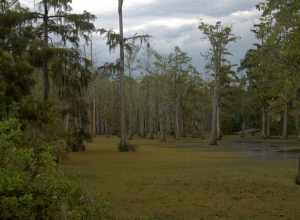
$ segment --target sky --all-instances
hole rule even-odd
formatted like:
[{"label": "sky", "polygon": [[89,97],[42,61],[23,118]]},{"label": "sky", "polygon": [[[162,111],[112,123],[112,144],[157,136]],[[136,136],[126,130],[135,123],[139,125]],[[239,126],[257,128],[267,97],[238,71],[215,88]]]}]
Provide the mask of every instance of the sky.
[{"label": "sky", "polygon": [[[130,36],[136,33],[143,34],[148,34],[152,35],[151,44],[158,52],[165,54],[171,53],[175,46],[179,46],[184,51],[193,58],[193,63],[199,70],[203,70],[206,62],[201,54],[207,52],[209,48],[209,43],[197,28],[201,20],[208,23],[213,24],[217,21],[222,21],[224,24],[232,26],[234,34],[238,36],[239,40],[235,43],[230,45],[230,50],[233,55],[230,59],[234,64],[239,64],[248,49],[252,47],[255,42],[255,37],[250,31],[253,26],[258,20],[259,14],[254,6],[263,0],[124,0],[124,15],[125,35]],[[96,25],[98,27],[117,30],[118,24],[117,4],[119,0],[73,0],[72,7],[75,12],[81,12],[85,10],[90,12],[97,16]],[[94,56],[96,63],[101,64],[116,59],[117,54],[110,54],[103,39],[98,36],[94,36]],[[21,0],[22,3],[31,7],[36,0]]]}]

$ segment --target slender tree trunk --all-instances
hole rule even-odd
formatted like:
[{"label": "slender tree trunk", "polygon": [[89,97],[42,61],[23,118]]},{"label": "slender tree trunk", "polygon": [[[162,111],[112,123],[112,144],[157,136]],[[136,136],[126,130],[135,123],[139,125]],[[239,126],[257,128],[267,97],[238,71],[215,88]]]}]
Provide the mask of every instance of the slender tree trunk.
[{"label": "slender tree trunk", "polygon": [[143,111],[141,108],[139,111],[139,133],[140,137],[145,137],[145,125],[144,120]]},{"label": "slender tree trunk", "polygon": [[160,130],[160,138],[162,142],[166,142],[167,141],[166,138],[166,122],[165,118],[164,111],[163,109],[158,110],[160,111],[160,118],[159,122]]},{"label": "slender tree trunk", "polygon": [[217,139],[220,140],[222,139],[221,122],[221,118],[220,114],[221,110],[220,104],[218,101],[217,110]]},{"label": "slender tree trunk", "polygon": [[133,140],[132,139],[134,135],[134,115],[135,115],[133,103],[133,96],[132,79],[131,80],[132,73],[131,66],[130,62],[131,58],[127,58],[129,59],[128,64],[128,69],[130,81],[129,82],[129,86],[128,103],[129,101],[128,110],[128,136],[129,140]]},{"label": "slender tree trunk", "polygon": [[217,145],[217,114],[218,102],[217,87],[217,83],[215,83],[213,98],[212,103],[212,113],[211,128],[211,132],[209,142],[210,145]]},{"label": "slender tree trunk", "polygon": [[264,106],[262,109],[262,123],[261,130],[261,134],[263,138],[266,138],[267,134],[266,136],[266,111]]},{"label": "slender tree trunk", "polygon": [[[92,121],[92,134],[94,138],[97,134],[96,119],[97,121],[96,114],[96,110],[97,112],[96,106],[97,108],[96,103],[96,86],[94,83],[93,88],[93,104]],[[90,46],[90,55],[92,66],[93,64],[93,42],[91,39]]]},{"label": "slender tree trunk", "polygon": [[160,123],[160,132],[161,140],[162,142],[166,142],[167,141],[166,134],[165,124],[165,120],[162,120]]},{"label": "slender tree trunk", "polygon": [[96,113],[96,135],[99,135],[101,133],[100,131],[101,127],[100,129],[101,124],[100,123],[99,110],[97,110]]},{"label": "slender tree trunk", "polygon": [[298,173],[296,177],[296,181],[295,181],[297,185],[300,185],[300,156],[298,159]]},{"label": "slender tree trunk", "polygon": [[180,119],[181,124],[180,122],[181,126],[180,125],[181,130],[181,136],[185,138],[186,138],[187,135],[185,127],[185,123],[183,122],[185,122],[183,117],[181,114],[181,121]]},{"label": "slender tree trunk", "polygon": [[92,126],[92,135],[95,136],[96,136],[96,100],[95,95],[94,93],[93,102],[93,113],[92,117],[93,115]]},{"label": "slender tree trunk", "polygon": [[217,139],[218,141],[218,129],[220,129],[218,125],[218,110],[220,98],[219,96],[220,78],[220,71],[222,63],[222,53],[220,47],[219,49],[219,45],[216,45],[215,56],[214,62],[215,68],[215,83],[213,92],[212,103],[212,112],[211,131],[209,143],[211,145],[216,145],[218,144]]},{"label": "slender tree trunk", "polygon": [[176,98],[176,102],[175,106],[176,104],[175,111],[175,138],[178,139],[179,139],[181,135],[180,132],[180,117],[179,119],[180,115],[179,117],[180,111],[180,104],[178,98]]},{"label": "slender tree trunk", "polygon": [[297,112],[295,118],[295,124],[297,135],[297,139],[300,140],[300,136],[299,121],[299,112]]},{"label": "slender tree trunk", "polygon": [[152,118],[149,123],[150,127],[150,132],[149,137],[150,139],[154,139],[154,122],[153,118]]},{"label": "slender tree trunk", "polygon": [[119,17],[119,21],[120,41],[120,68],[119,66],[120,72],[120,113],[121,137],[119,149],[121,152],[125,152],[129,151],[127,136],[126,115],[125,91],[125,84],[124,75],[125,65],[124,44],[123,23],[123,0],[119,0],[118,3],[119,3],[118,7]]},{"label": "slender tree trunk", "polygon": [[296,131],[298,134],[299,128],[299,118],[298,113],[296,113],[295,120],[295,125]]},{"label": "slender tree trunk", "polygon": [[285,103],[284,107],[283,120],[282,136],[283,139],[287,139],[288,137],[288,103]]},{"label": "slender tree trunk", "polygon": [[[49,81],[49,76],[48,59],[48,55],[46,52],[44,55],[42,71],[43,71],[43,79],[44,93],[43,95],[44,101],[47,101],[49,97],[49,88],[50,90]],[[44,8],[43,25],[44,31],[43,29],[44,35],[44,46],[47,52],[49,38],[48,33],[48,23],[49,19],[48,12],[48,4],[47,0],[44,0],[43,3]]]},{"label": "slender tree trunk", "polygon": [[[132,112],[129,111],[128,116],[128,139],[131,140],[132,140],[134,135],[133,128],[133,121]],[[132,111],[131,107],[129,107],[131,110]]]},{"label": "slender tree trunk", "polygon": [[246,122],[246,121],[243,117],[242,126],[241,133],[240,135],[243,139],[245,136]]},{"label": "slender tree trunk", "polygon": [[64,118],[65,131],[68,131],[69,129],[69,122],[70,116],[69,118],[70,114],[68,113],[67,112]]},{"label": "slender tree trunk", "polygon": [[267,122],[266,127],[266,137],[269,138],[271,134],[270,127],[271,127],[271,123],[272,117],[271,119],[271,114],[270,110],[269,110],[266,115],[267,115],[267,119],[266,124]]},{"label": "slender tree trunk", "polygon": [[88,113],[89,128],[89,133],[92,137],[93,135],[93,116],[92,118],[93,112],[92,113],[93,109],[93,105],[92,107],[91,103],[89,104]]}]

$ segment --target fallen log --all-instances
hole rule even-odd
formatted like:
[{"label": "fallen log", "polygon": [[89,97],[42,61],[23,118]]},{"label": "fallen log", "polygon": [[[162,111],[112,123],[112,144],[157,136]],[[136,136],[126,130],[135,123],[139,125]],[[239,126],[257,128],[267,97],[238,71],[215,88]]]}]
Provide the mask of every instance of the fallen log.
[{"label": "fallen log", "polygon": [[260,131],[259,129],[252,128],[250,129],[246,129],[239,132],[237,133],[242,137],[243,137],[248,134],[251,134],[253,136],[257,133],[261,132]]}]

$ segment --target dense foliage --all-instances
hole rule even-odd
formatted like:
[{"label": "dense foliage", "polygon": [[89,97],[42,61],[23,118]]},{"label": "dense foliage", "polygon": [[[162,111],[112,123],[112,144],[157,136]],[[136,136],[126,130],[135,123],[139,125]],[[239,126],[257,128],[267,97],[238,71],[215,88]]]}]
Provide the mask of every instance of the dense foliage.
[{"label": "dense foliage", "polygon": [[[299,36],[300,30],[300,18],[299,14],[300,6],[299,1],[293,0],[267,0],[256,7],[262,14],[259,23],[255,25],[253,31],[256,35],[258,42],[256,48],[249,50],[241,64],[241,69],[246,70],[248,86],[246,88],[248,93],[258,105],[261,110],[261,128],[263,137],[268,137],[273,134],[277,135],[281,134],[283,138],[287,138],[288,134],[295,130],[299,133],[299,78],[298,74],[300,66],[299,57],[299,46],[300,40]],[[281,125],[282,129],[278,129],[278,125]],[[288,123],[291,121],[295,123]]]},{"label": "dense foliage", "polygon": [[105,213],[108,207],[106,203],[92,200],[81,191],[80,186],[63,175],[54,159],[53,144],[39,142],[32,146],[32,142],[28,142],[19,122],[15,119],[11,119],[0,123],[0,219],[96,219],[104,219],[107,217]]}]

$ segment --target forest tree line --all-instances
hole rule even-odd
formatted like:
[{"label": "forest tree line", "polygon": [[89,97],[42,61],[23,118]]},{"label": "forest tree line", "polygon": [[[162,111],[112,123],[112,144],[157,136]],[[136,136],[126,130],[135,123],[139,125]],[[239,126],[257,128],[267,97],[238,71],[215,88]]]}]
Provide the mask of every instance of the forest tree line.
[{"label": "forest tree line", "polygon": [[[234,35],[231,27],[218,22],[214,25],[202,23],[199,26],[199,42],[201,34],[206,36],[211,46],[206,55],[207,65],[201,74],[192,64],[192,58],[179,47],[175,47],[171,54],[162,54],[151,47],[151,35],[135,35],[127,38],[115,32],[94,27],[95,16],[85,11],[81,14],[74,14],[70,6],[71,1],[42,1],[38,3],[38,10],[32,11],[23,7],[16,1],[1,1],[1,120],[16,117],[26,124],[34,137],[65,139],[68,147],[76,151],[83,147],[84,140],[100,134],[111,135],[121,135],[121,116],[123,111],[126,135],[130,139],[136,135],[153,138],[158,137],[165,141],[169,135],[177,138],[189,136],[204,137],[211,132],[210,143],[216,144],[223,134],[230,134],[250,128],[260,129],[262,136],[279,135],[286,139],[289,134],[299,133],[298,88],[298,75],[299,63],[297,51],[299,40],[299,3],[295,1],[286,2],[272,0],[260,4],[256,7],[261,13],[260,22],[252,28],[258,42],[249,50],[239,66],[230,64],[230,56],[234,56],[228,49],[229,44],[238,43],[239,37]],[[122,49],[124,57],[113,63],[107,63],[99,67],[93,57],[93,38],[103,35],[110,50]],[[122,20],[122,7],[119,7],[119,15]],[[203,78],[205,74],[210,76],[209,80]]]},{"label": "forest tree line", "polygon": [[[238,43],[240,37],[234,35],[231,27],[218,22],[214,25],[200,23],[199,29],[209,40],[211,47],[207,55],[207,65],[204,73],[200,73],[192,64],[190,57],[177,46],[171,54],[160,54],[148,44],[143,47],[136,45],[126,53],[126,93],[128,134],[130,138],[134,135],[153,138],[157,137],[165,141],[167,135],[177,138],[189,136],[198,137],[204,137],[210,132],[210,144],[216,144],[223,134],[229,134],[238,133],[242,135],[249,130],[253,129],[260,130],[261,137],[280,136],[285,139],[289,135],[299,135],[299,79],[298,75],[299,67],[298,51],[299,37],[299,3],[295,1],[267,1],[256,6],[261,13],[260,22],[255,25],[251,31],[255,34],[257,41],[253,47],[247,53],[238,66],[230,64],[230,56],[234,56],[228,49],[228,45],[232,43]],[[95,125],[97,134],[119,134],[118,105],[118,83],[112,75],[100,71],[97,78],[102,86],[98,86],[97,111],[97,116]],[[211,74],[210,80],[203,80],[204,74]],[[132,73],[133,68],[139,70],[138,77]],[[106,95],[107,85],[110,90],[110,95]]]}]

